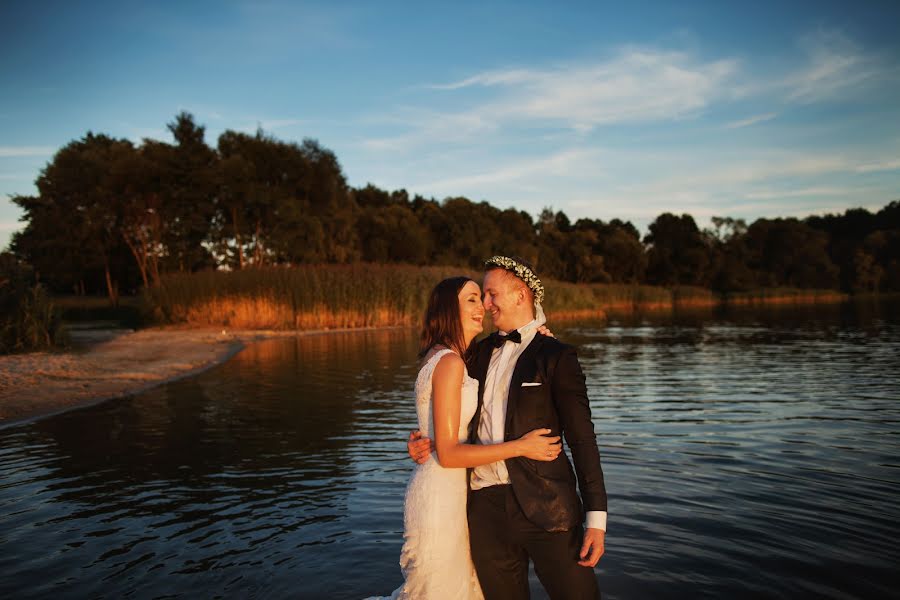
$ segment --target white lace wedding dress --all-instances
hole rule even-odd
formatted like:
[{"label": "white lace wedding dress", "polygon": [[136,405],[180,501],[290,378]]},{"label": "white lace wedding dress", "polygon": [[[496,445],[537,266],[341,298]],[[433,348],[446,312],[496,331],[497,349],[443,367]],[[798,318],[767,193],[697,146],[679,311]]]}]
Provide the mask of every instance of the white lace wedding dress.
[{"label": "white lace wedding dress", "polygon": [[[405,581],[390,597],[375,597],[368,600],[484,600],[473,566],[470,553],[466,506],[467,496],[466,468],[442,468],[433,452],[428,461],[416,467],[407,486],[404,509],[404,544],[401,551],[400,564]],[[433,371],[441,357],[452,350],[443,349],[437,352],[423,365],[418,374],[415,386],[418,425],[424,437],[433,437],[432,386]],[[478,382],[464,374],[462,389],[459,440],[464,442],[468,436],[468,425],[477,407]]]}]

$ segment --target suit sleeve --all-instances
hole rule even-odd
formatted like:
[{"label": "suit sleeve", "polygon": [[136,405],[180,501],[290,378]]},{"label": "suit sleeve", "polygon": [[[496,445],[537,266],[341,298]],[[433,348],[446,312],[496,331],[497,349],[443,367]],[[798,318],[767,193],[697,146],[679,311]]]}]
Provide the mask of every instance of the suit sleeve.
[{"label": "suit sleeve", "polygon": [[553,396],[560,419],[565,439],[572,456],[585,511],[607,511],[607,499],[603,473],[587,395],[585,379],[574,348],[566,347],[560,354],[552,379]]}]

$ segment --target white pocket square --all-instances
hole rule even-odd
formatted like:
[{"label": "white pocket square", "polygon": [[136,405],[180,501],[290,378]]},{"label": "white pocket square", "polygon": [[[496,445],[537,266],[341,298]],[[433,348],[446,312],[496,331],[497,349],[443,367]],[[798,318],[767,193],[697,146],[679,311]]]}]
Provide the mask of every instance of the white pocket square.
[{"label": "white pocket square", "polygon": [[522,385],[522,387],[529,387],[540,386],[543,384],[540,382],[524,382],[520,385]]}]

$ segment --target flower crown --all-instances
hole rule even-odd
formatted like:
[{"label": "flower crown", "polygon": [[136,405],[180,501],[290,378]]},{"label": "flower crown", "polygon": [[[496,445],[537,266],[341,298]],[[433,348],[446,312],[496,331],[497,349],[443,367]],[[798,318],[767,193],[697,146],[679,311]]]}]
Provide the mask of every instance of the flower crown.
[{"label": "flower crown", "polygon": [[504,256],[494,256],[484,262],[485,267],[497,267],[502,268],[512,273],[524,282],[533,293],[535,304],[540,304],[544,296],[544,288],[540,280],[529,267],[511,258]]}]

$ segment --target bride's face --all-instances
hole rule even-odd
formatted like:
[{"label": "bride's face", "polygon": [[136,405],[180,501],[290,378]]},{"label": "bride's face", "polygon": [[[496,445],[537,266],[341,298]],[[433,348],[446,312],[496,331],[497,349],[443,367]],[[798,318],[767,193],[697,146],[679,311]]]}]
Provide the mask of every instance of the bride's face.
[{"label": "bride's face", "polygon": [[479,285],[472,281],[468,281],[458,293],[461,320],[464,334],[467,339],[473,338],[483,331],[483,320],[485,311],[481,301]]}]

